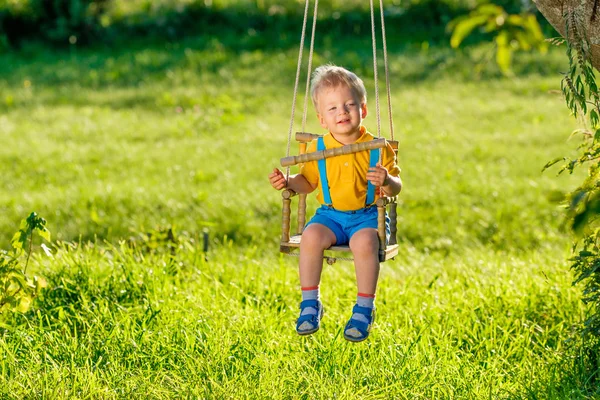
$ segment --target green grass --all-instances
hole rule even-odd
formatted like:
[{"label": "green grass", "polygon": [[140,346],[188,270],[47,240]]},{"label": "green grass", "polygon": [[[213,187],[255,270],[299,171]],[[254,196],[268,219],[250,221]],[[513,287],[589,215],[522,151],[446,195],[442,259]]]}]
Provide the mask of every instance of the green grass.
[{"label": "green grass", "polygon": [[173,258],[166,253],[146,254],[126,248],[83,246],[77,250],[65,245],[52,260],[42,261],[41,271],[54,289],[46,292],[39,303],[39,311],[28,316],[20,328],[3,333],[0,392],[6,397],[81,398],[174,398],[178,397],[241,398],[351,398],[356,394],[362,398],[522,398],[533,392],[536,398],[581,398],[587,389],[574,361],[566,359],[577,351],[564,339],[582,314],[577,291],[571,288],[561,252],[519,255],[474,252],[445,258],[410,251],[384,267],[380,287],[377,325],[367,343],[350,345],[340,335],[354,298],[354,273],[347,262],[326,268],[322,285],[326,312],[321,330],[312,337],[298,338],[293,329],[297,303],[295,261],[271,256],[257,258],[254,249],[240,250],[233,246],[213,252],[206,263],[198,248],[182,246]]},{"label": "green grass", "polygon": [[[63,53],[32,47],[0,56],[0,163],[11,167],[0,178],[0,245],[6,249],[20,219],[33,210],[45,217],[57,243],[53,258],[35,256],[31,270],[46,277],[49,284],[31,311],[14,319],[15,326],[3,330],[0,337],[0,397],[9,398],[505,398],[592,398],[595,394],[594,376],[575,331],[584,313],[578,288],[573,288],[567,259],[572,238],[561,230],[562,209],[550,199],[575,187],[583,174],[556,177],[556,170],[540,172],[547,160],[573,154],[578,140],[566,141],[575,124],[557,90],[566,61],[560,50],[517,58],[514,78],[501,78],[493,67],[473,72],[485,46],[461,53],[391,42],[390,54],[396,136],[400,141],[400,163],[405,186],[399,208],[400,256],[383,266],[378,295],[378,318],[370,341],[355,346],[340,336],[356,294],[353,267],[348,261],[326,267],[321,285],[326,311],[321,332],[300,339],[293,330],[298,305],[297,259],[278,256],[280,197],[268,184],[267,175],[285,153],[297,48],[266,51],[234,38],[198,37],[177,43]],[[332,60],[359,72],[368,82],[370,111],[366,124],[375,131],[375,109],[368,47],[353,49],[354,41],[323,39],[315,64]],[[202,253],[201,230],[208,228],[212,239],[209,254]],[[177,244],[164,241],[158,236],[172,226]],[[307,130],[319,131],[311,109]]]},{"label": "green grass", "polygon": [[[135,47],[118,52],[107,50],[58,56],[37,48],[4,58],[0,91],[3,95],[1,133],[8,145],[0,149],[0,157],[12,170],[0,177],[0,182],[7,190],[0,195],[0,231],[11,232],[22,216],[33,209],[47,218],[59,239],[122,238],[134,232],[174,227],[191,233],[208,224],[216,238],[227,236],[243,243],[274,241],[279,227],[273,220],[279,212],[279,199],[265,182],[267,172],[285,152],[296,56],[296,49],[267,52],[237,48],[215,39],[202,39],[152,48]],[[569,153],[576,144],[564,145],[573,124],[560,97],[547,91],[558,88],[561,54],[554,53],[545,61],[523,60],[535,70],[512,80],[487,77],[472,83],[472,64],[466,55],[454,55],[445,49],[426,51],[400,47],[391,56],[397,138],[403,143],[400,154],[406,188],[402,198],[401,237],[421,247],[446,238],[460,246],[496,242],[500,248],[530,246],[555,238],[561,211],[544,198],[554,190],[569,189],[576,181],[539,172],[549,159]],[[314,63],[335,59],[369,77],[368,52],[326,50]],[[375,107],[371,90],[371,114],[366,123],[375,131]],[[318,129],[309,109],[309,129]],[[539,76],[535,68],[554,73]],[[540,212],[530,211],[542,204]]]}]

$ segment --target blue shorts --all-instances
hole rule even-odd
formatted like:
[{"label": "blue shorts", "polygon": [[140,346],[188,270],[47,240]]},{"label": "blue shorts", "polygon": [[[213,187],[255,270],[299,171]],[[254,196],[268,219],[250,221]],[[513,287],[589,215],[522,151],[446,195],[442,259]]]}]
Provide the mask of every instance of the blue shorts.
[{"label": "blue shorts", "polygon": [[[378,229],[378,214],[377,207],[374,206],[353,211],[341,211],[325,205],[323,205],[317,209],[315,214],[306,225],[306,227],[314,223],[318,223],[323,225],[330,229],[335,234],[336,240],[336,245],[344,245],[348,244],[352,235],[361,229],[366,228]],[[386,243],[389,238],[390,233],[389,224],[389,219],[386,215]]]}]

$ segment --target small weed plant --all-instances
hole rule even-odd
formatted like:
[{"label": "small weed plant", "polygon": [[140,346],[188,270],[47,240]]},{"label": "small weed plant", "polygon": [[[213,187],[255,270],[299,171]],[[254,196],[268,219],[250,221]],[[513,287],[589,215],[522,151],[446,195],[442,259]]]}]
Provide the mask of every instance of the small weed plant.
[{"label": "small weed plant", "polygon": [[[15,234],[12,240],[12,251],[0,250],[0,323],[4,323],[13,312],[25,313],[29,308],[33,300],[40,290],[46,286],[45,280],[38,276],[26,274],[33,247],[33,235],[37,234],[46,240],[50,241],[50,233],[46,227],[45,219],[32,212],[27,218],[21,221],[20,229]],[[50,251],[44,246],[45,251]]]}]

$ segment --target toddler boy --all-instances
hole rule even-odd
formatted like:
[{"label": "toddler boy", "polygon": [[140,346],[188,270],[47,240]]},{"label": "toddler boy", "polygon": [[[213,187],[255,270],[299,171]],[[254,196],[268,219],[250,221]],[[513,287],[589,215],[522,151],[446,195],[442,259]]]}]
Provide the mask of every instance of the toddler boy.
[{"label": "toddler boy", "polygon": [[[352,315],[344,330],[344,336],[347,340],[358,342],[367,338],[375,316],[374,302],[380,267],[378,258],[379,242],[377,234],[377,208],[374,204],[378,197],[380,188],[387,196],[395,196],[401,191],[402,185],[393,149],[389,145],[382,149],[382,164],[367,151],[304,163],[300,168],[300,173],[289,177],[287,181],[285,176],[277,167],[269,176],[270,184],[276,189],[288,188],[298,193],[310,193],[320,187],[317,199],[321,205],[304,229],[300,246],[299,274],[302,293],[301,311],[296,326],[297,333],[301,335],[312,334],[318,330],[323,312],[319,289],[323,260],[323,251],[331,246],[348,244],[354,257],[358,294]],[[307,152],[339,147],[350,144],[370,141],[374,138],[361,123],[367,115],[366,92],[363,81],[353,73],[341,67],[325,64],[314,71],[311,82],[311,94],[320,124],[329,132],[308,145]]]}]

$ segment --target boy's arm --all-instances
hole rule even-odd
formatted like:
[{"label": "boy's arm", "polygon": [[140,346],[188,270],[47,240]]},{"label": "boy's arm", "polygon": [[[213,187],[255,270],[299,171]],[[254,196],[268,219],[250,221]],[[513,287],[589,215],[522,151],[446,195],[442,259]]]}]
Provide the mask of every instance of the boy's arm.
[{"label": "boy's arm", "polygon": [[316,185],[313,186],[302,174],[291,175],[289,179],[287,187],[297,193],[302,193],[307,194],[312,192],[316,189]]},{"label": "boy's arm", "polygon": [[393,197],[400,193],[402,188],[402,182],[400,177],[395,177],[391,175],[387,174],[387,179],[383,181],[383,186],[381,186],[385,194],[390,197]]},{"label": "boy's arm", "polygon": [[291,175],[286,183],[286,179],[284,175],[279,169],[275,168],[269,176],[270,183],[275,189],[280,190],[286,188],[290,189],[297,193],[311,193],[316,189],[316,185],[313,186],[302,174]]}]

